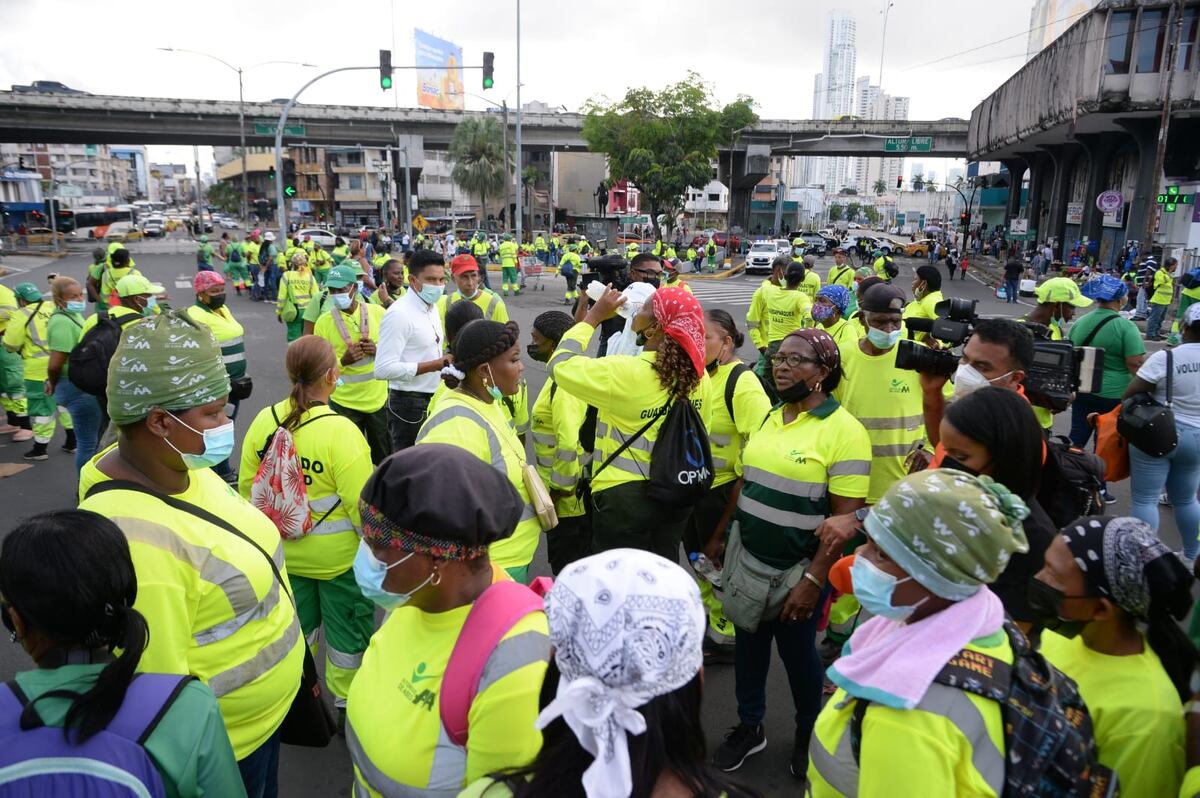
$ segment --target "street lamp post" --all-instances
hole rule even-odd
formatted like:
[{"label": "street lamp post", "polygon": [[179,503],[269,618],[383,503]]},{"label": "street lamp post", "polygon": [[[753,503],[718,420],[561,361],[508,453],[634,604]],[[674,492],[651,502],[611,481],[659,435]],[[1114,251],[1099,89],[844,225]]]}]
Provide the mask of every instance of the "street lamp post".
[{"label": "street lamp post", "polygon": [[883,92],[882,80],[884,57],[886,45],[886,35],[888,18],[890,9],[894,4],[894,0],[887,0],[887,4],[882,12],[883,16],[882,38],[881,45],[881,52],[878,84],[880,92]]},{"label": "street lamp post", "polygon": [[[516,107],[515,153],[516,161],[514,169],[519,181],[522,169],[522,119],[521,96],[521,41],[520,0],[516,0]],[[523,242],[523,204],[522,200],[523,190],[517,190],[516,195],[516,237],[518,249]]]}]

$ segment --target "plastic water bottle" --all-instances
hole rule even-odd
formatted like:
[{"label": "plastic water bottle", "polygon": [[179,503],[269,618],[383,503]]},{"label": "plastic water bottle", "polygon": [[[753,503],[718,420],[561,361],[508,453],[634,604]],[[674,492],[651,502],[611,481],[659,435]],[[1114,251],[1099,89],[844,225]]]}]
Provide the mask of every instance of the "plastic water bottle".
[{"label": "plastic water bottle", "polygon": [[709,582],[718,589],[722,587],[722,572],[703,553],[695,552],[689,553],[689,561],[696,572],[704,579]]}]

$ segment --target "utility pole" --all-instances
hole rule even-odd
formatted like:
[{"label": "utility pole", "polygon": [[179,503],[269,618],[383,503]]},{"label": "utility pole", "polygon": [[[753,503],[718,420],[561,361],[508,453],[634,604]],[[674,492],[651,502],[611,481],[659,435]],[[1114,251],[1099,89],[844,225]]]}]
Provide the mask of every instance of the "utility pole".
[{"label": "utility pole", "polygon": [[195,173],[195,185],[197,201],[197,212],[199,220],[199,228],[197,232],[197,237],[204,232],[204,223],[202,182],[200,174],[198,146],[193,144],[193,149]]},{"label": "utility pole", "polygon": [[878,85],[881,94],[883,90],[882,78],[884,61],[884,57],[886,45],[886,35],[888,18],[890,9],[894,4],[894,0],[887,0],[887,4],[883,12],[883,24],[882,31],[881,52]]},{"label": "utility pole", "polygon": [[[507,101],[503,100],[501,105],[503,117],[502,146],[505,177],[505,228],[514,229],[512,215],[512,192],[514,179],[510,166],[507,144],[508,124],[508,110]],[[481,228],[483,223],[487,219],[481,219]],[[486,218],[486,208],[482,212]]]},{"label": "utility pole", "polygon": [[[522,170],[522,118],[521,95],[521,35],[520,12],[520,0],[516,0],[516,51],[517,55],[516,74],[516,122],[515,141],[516,157],[515,172],[519,181]],[[523,241],[523,204],[522,200],[523,190],[517,190],[516,195],[516,240],[519,248]]]},{"label": "utility pole", "polygon": [[1143,245],[1153,251],[1154,233],[1161,210],[1156,202],[1151,204],[1150,198],[1157,194],[1164,167],[1165,153],[1169,132],[1172,87],[1175,71],[1175,59],[1181,43],[1184,7],[1183,0],[1177,0],[1172,3],[1171,12],[1174,16],[1175,30],[1165,57],[1167,72],[1163,97],[1153,174],[1153,186],[1147,199],[1148,209],[1143,237]]},{"label": "utility pole", "polygon": [[245,130],[243,80],[243,70],[239,66],[237,70],[239,89],[239,132],[241,156],[241,201],[240,205],[241,217],[244,222],[248,219],[247,190],[247,160]]}]

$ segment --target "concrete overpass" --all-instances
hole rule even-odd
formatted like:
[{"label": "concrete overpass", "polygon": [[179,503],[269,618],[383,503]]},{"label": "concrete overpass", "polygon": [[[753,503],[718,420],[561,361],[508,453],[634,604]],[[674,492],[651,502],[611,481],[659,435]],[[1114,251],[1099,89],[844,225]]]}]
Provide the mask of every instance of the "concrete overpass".
[{"label": "concrete overpass", "polygon": [[[239,144],[238,103],[223,101],[48,93],[0,92],[0,141],[22,143],[184,144],[235,145]],[[862,120],[763,120],[738,140],[736,150],[772,155],[877,156],[915,154],[930,157],[964,157],[966,150],[967,123],[961,119],[934,122]],[[445,111],[417,108],[367,108],[356,106],[300,104],[290,113],[289,126],[297,126],[297,135],[285,135],[286,143],[382,145],[394,144],[400,134],[421,135],[427,147],[439,150],[449,145],[455,126],[464,119],[494,113],[475,111]],[[530,149],[566,149],[587,147],[581,135],[582,115],[574,113],[527,113],[523,113],[523,146]],[[249,102],[245,104],[247,143],[259,146],[273,144],[273,125],[281,110],[277,103]],[[256,133],[256,124],[272,126],[271,133]],[[765,153],[754,145],[766,145]]]}]

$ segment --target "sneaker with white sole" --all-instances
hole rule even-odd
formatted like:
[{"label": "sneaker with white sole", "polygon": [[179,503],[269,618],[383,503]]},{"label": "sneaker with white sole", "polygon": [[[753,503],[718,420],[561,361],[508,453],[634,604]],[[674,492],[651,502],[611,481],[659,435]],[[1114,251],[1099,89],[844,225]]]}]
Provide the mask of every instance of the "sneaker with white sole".
[{"label": "sneaker with white sole", "polygon": [[755,726],[740,723],[732,727],[714,753],[713,764],[719,769],[725,772],[731,772],[739,769],[748,757],[765,749],[767,742],[762,724]]}]

